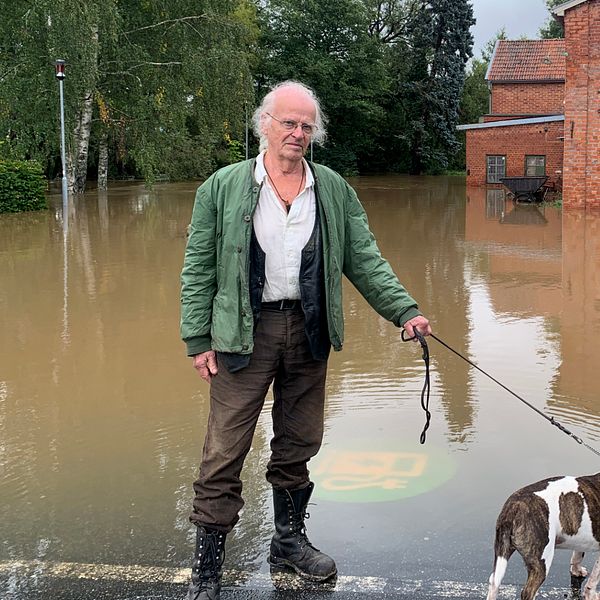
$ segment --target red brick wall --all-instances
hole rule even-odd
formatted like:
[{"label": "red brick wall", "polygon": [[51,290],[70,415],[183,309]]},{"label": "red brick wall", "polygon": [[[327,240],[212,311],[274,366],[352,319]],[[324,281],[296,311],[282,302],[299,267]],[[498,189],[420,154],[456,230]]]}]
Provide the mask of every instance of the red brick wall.
[{"label": "red brick wall", "polygon": [[491,102],[491,114],[533,115],[564,114],[564,83],[494,83],[492,87]]},{"label": "red brick wall", "polygon": [[549,177],[549,181],[556,182],[560,188],[561,173],[563,166],[563,122],[554,122],[473,129],[466,131],[466,146],[467,150],[466,159],[468,168],[467,185],[477,186],[486,185],[486,155],[506,155],[506,176],[523,176],[525,172],[525,155],[546,155],[546,173]]},{"label": "red brick wall", "polygon": [[563,207],[568,208],[600,208],[600,0],[590,0],[565,12],[565,23],[567,84],[565,90],[565,131]]}]

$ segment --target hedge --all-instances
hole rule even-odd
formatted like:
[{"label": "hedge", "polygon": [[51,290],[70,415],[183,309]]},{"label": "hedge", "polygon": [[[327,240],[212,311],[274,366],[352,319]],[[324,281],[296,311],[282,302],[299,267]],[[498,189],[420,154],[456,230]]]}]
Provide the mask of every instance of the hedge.
[{"label": "hedge", "polygon": [[33,161],[0,160],[0,213],[7,212],[15,212],[41,210],[48,208],[45,192],[46,188],[46,181],[41,166]]}]

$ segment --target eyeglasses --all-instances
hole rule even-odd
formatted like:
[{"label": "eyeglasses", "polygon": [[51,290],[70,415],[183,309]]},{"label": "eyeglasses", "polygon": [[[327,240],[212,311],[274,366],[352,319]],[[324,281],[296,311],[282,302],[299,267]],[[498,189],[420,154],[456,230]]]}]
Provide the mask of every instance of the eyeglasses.
[{"label": "eyeglasses", "polygon": [[284,120],[278,118],[267,112],[266,114],[276,121],[281,124],[284,129],[288,131],[294,131],[299,126],[300,126],[304,134],[310,136],[314,134],[318,128],[315,124],[303,123],[293,120],[284,119]]}]

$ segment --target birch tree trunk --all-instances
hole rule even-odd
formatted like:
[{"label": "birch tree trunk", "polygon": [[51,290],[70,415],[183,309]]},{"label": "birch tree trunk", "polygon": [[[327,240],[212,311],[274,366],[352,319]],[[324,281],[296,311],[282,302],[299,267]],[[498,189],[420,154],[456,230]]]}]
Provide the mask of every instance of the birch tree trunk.
[{"label": "birch tree trunk", "polygon": [[88,152],[92,121],[95,89],[98,67],[98,26],[94,25],[91,32],[92,56],[90,70],[94,75],[92,79],[93,84],[84,94],[77,112],[73,134],[73,144],[70,158],[69,183],[71,191],[76,194],[84,193],[87,175]]},{"label": "birch tree trunk", "polygon": [[107,132],[103,132],[99,141],[98,175],[98,190],[107,190],[108,161],[108,136]]},{"label": "birch tree trunk", "polygon": [[85,191],[85,187],[87,175],[87,167],[89,143],[91,128],[93,109],[93,92],[89,91],[86,95],[83,100],[77,115],[73,137],[74,145],[74,151],[72,160],[71,179],[71,191],[76,194],[80,194]]}]

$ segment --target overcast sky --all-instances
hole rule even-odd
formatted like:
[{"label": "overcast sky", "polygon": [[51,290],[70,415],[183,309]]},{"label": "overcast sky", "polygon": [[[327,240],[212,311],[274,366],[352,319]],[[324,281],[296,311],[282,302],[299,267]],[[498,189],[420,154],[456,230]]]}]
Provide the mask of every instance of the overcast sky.
[{"label": "overcast sky", "polygon": [[533,39],[537,38],[537,32],[547,19],[549,13],[544,0],[472,0],[476,24],[471,30],[474,36],[474,56],[479,58],[481,50],[503,25],[505,26],[508,39],[518,39],[524,35],[528,38]]}]

